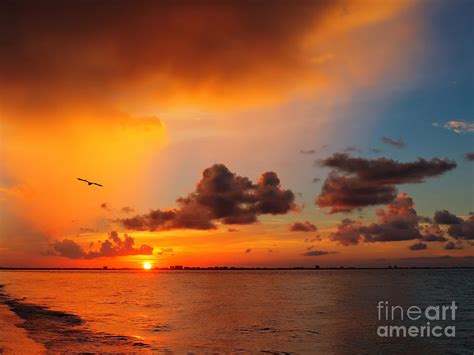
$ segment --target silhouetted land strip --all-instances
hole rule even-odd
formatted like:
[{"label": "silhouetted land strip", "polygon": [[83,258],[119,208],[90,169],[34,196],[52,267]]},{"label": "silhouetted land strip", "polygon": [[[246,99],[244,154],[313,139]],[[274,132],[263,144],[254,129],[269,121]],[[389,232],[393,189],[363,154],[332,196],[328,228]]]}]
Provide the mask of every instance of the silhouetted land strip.
[{"label": "silhouetted land strip", "polygon": [[204,271],[208,270],[229,271],[244,270],[242,271],[251,270],[263,271],[282,270],[316,270],[320,271],[327,270],[402,270],[425,269],[474,269],[474,266],[457,266],[449,267],[445,266],[433,267],[426,266],[426,267],[421,266],[399,267],[396,266],[382,267],[312,267],[314,268],[306,267],[240,267],[217,266],[213,267],[181,267],[183,268],[169,267],[155,268],[151,270],[144,270],[141,268],[111,268],[107,267],[97,268],[39,268],[17,267],[0,267],[0,270],[16,270],[47,271],[49,270],[66,271],[80,270],[87,271],[140,271],[149,272],[154,270],[159,271]]}]

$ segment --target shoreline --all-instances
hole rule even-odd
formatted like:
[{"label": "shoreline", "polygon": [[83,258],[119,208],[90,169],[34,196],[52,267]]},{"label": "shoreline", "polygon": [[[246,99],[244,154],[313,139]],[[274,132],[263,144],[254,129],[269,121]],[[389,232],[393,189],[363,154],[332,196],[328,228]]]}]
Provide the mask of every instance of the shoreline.
[{"label": "shoreline", "polygon": [[20,318],[1,300],[0,303],[0,329],[2,329],[2,336],[0,339],[0,354],[46,354],[47,352],[46,348],[41,344],[28,337],[26,330],[15,325],[24,321]]}]

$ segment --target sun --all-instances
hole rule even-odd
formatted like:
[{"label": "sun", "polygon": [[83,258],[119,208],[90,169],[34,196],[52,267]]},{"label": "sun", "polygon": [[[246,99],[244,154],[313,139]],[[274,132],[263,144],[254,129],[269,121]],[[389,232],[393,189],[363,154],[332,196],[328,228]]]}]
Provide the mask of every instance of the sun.
[{"label": "sun", "polygon": [[143,264],[143,268],[146,270],[150,270],[152,268],[152,264],[149,262],[144,262]]}]

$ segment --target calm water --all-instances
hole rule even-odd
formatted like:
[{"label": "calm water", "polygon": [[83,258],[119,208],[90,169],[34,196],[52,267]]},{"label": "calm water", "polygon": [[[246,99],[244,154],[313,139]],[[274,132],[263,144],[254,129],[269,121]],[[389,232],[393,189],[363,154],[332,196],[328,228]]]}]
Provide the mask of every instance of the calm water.
[{"label": "calm water", "polygon": [[[122,351],[147,352],[174,351],[179,353],[194,352],[259,352],[332,353],[343,354],[384,352],[403,353],[474,353],[474,270],[327,270],[301,271],[292,271],[77,271],[0,271],[0,284],[4,284],[2,300],[24,321],[21,325],[27,332],[28,336],[53,351]],[[381,300],[387,300],[392,304],[407,306],[413,305],[424,306],[458,303],[457,319],[449,324],[456,326],[456,338],[379,338],[375,332],[380,324],[377,318],[377,302]]]}]

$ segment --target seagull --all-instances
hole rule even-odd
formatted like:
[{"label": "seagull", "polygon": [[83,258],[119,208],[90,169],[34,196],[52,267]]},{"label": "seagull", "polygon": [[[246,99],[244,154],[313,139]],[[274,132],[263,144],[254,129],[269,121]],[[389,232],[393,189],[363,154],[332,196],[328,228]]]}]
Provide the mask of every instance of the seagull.
[{"label": "seagull", "polygon": [[87,182],[89,186],[92,185],[96,185],[101,187],[104,186],[100,184],[95,182],[91,182],[85,179],[79,178],[77,178],[77,180],[85,182]]}]

